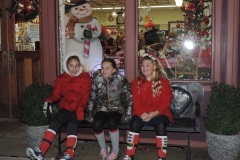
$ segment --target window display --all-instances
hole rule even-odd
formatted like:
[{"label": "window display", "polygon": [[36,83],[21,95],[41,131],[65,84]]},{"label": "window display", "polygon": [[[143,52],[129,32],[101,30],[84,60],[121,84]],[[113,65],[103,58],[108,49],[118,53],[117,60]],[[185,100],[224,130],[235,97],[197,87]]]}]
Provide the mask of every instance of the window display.
[{"label": "window display", "polygon": [[[211,0],[184,0],[180,6],[173,1],[168,4],[157,4],[155,0],[149,0],[147,1],[139,0],[137,4],[138,10],[137,20],[138,24],[138,30],[139,32],[137,41],[138,43],[138,51],[139,65],[141,65],[141,55],[144,53],[149,53],[155,55],[167,73],[169,79],[180,81],[184,80],[189,81],[195,80],[200,81],[211,81],[212,53],[212,30],[211,32],[212,24],[212,4]],[[100,2],[97,5],[94,0],[89,1],[93,9],[92,16],[108,29],[113,28],[117,30],[115,35],[111,30],[110,37],[114,38],[113,45],[111,48],[111,55],[107,56],[117,56],[120,52],[123,59],[125,55],[125,31],[127,27],[125,23],[128,17],[125,13],[124,0]],[[124,71],[124,65],[120,68]],[[105,54],[103,50],[103,57]],[[148,24],[154,24],[152,25],[146,25]]]}]

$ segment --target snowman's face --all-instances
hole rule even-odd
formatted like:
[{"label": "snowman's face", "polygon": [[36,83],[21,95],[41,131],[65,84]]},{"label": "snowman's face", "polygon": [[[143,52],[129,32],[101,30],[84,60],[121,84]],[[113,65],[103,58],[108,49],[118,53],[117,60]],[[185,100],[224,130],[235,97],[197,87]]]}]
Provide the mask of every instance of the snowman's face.
[{"label": "snowman's face", "polygon": [[92,14],[92,9],[89,3],[85,3],[85,4],[80,5],[73,7],[72,7],[70,11],[72,15],[78,18],[81,18],[89,16]]}]

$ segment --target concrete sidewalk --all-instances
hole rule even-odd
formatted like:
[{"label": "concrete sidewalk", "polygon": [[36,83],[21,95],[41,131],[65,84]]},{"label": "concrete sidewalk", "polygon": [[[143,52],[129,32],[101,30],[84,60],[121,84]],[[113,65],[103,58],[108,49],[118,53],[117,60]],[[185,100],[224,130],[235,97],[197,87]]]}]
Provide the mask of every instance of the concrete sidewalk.
[{"label": "concrete sidewalk", "polygon": [[[0,118],[0,160],[27,160],[25,153],[25,151],[28,146],[26,139],[25,130],[25,125],[20,122],[15,118]],[[75,153],[75,160],[102,160],[99,156],[99,151],[100,151],[98,143],[94,142],[79,141]],[[157,160],[157,151],[155,145],[139,145],[135,156],[135,160]],[[169,147],[167,151],[167,160],[186,160],[186,153],[187,149],[183,149],[175,147]],[[206,148],[191,148],[191,159],[194,160],[212,160],[208,155]],[[48,159],[57,155],[57,148],[58,147],[54,146],[50,148],[45,157]],[[120,151],[118,156],[118,160],[122,160],[125,154],[126,144],[120,144]],[[66,148],[63,143],[62,149]],[[236,160],[240,160],[240,157]]]}]

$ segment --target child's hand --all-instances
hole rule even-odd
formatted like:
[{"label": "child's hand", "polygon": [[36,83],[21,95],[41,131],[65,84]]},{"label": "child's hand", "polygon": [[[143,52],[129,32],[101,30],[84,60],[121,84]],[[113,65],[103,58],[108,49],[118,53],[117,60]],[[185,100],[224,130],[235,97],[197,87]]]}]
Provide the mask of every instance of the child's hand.
[{"label": "child's hand", "polygon": [[148,118],[148,114],[145,112],[141,115],[141,119],[144,121]]},{"label": "child's hand", "polygon": [[155,117],[154,116],[153,112],[150,112],[148,115],[147,119],[145,121],[147,122],[151,120],[151,119]]},{"label": "child's hand", "polygon": [[149,112],[147,115],[147,117],[144,121],[148,122],[149,121],[158,115],[160,113],[157,111],[152,111],[154,112]]}]

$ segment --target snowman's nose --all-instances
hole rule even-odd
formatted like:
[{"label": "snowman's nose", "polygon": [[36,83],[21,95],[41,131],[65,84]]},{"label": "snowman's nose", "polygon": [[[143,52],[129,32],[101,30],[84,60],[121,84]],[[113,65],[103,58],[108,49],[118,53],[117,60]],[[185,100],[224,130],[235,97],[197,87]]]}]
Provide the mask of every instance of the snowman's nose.
[{"label": "snowman's nose", "polygon": [[81,8],[78,10],[82,11],[87,10],[85,8]]}]

